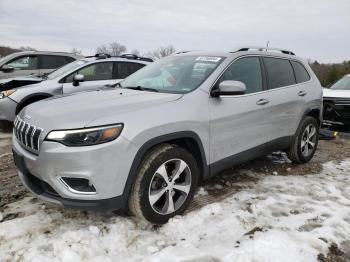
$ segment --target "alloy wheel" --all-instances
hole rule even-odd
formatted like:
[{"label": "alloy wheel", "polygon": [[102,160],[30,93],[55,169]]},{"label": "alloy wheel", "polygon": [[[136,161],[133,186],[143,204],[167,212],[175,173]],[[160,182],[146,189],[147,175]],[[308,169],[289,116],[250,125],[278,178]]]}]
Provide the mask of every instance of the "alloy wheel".
[{"label": "alloy wheel", "polygon": [[180,209],[186,200],[190,191],[191,187],[192,180],[191,175],[191,171],[189,167],[186,162],[180,159],[171,159],[162,164],[157,170],[154,174],[151,181],[149,189],[149,202],[153,210],[158,213],[162,215],[170,214]]}]

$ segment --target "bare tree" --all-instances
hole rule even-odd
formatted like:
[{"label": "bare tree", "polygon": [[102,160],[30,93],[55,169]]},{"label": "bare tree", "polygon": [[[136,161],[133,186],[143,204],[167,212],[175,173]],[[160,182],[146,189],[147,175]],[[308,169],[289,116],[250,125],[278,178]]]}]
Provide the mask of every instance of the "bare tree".
[{"label": "bare tree", "polygon": [[140,56],[140,51],[136,49],[134,49],[131,51],[131,55],[132,54],[139,56]]},{"label": "bare tree", "polygon": [[161,47],[152,52],[151,55],[154,59],[160,59],[160,58],[168,56],[177,51],[175,49],[172,45],[170,45],[166,47]]},{"label": "bare tree", "polygon": [[125,46],[116,42],[113,42],[108,45],[109,46],[103,45],[99,46],[96,50],[96,53],[103,54],[108,54],[114,56],[118,56],[125,52],[127,50]]},{"label": "bare tree", "polygon": [[107,45],[103,45],[99,46],[96,50],[96,53],[99,54],[110,54],[110,50],[105,46]]},{"label": "bare tree", "polygon": [[19,50],[24,51],[37,51],[37,50],[31,47],[27,46],[25,47],[23,46],[19,48],[21,49]]},{"label": "bare tree", "polygon": [[113,56],[118,56],[125,52],[127,50],[125,46],[116,42],[112,42],[114,43],[110,43],[109,47],[110,49],[110,54]]},{"label": "bare tree", "polygon": [[72,53],[76,55],[82,55],[82,50],[77,48],[73,48],[69,51]]}]

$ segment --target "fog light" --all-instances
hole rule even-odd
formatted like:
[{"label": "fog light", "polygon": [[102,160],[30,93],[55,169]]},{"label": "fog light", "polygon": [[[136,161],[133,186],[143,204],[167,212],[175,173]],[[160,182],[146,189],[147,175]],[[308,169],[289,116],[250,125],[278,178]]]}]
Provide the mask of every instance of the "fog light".
[{"label": "fog light", "polygon": [[82,178],[74,178],[66,177],[62,177],[58,179],[67,187],[67,189],[73,193],[80,194],[96,194],[97,192],[94,186],[88,179]]}]

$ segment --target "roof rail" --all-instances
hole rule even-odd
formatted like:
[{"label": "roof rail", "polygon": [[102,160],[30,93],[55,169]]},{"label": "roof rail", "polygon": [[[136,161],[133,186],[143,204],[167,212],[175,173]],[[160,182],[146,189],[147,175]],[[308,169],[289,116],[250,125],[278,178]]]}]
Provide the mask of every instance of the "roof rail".
[{"label": "roof rail", "polygon": [[93,56],[87,56],[84,58],[91,58],[95,57],[97,60],[100,59],[104,59],[113,57],[129,59],[138,60],[142,61],[153,62],[153,59],[145,57],[140,57],[134,54],[124,54],[117,56],[111,56],[110,54],[106,54],[102,53],[100,54],[96,54]]},{"label": "roof rail", "polygon": [[145,57],[141,57],[135,54],[123,54],[119,56],[117,56],[117,57],[129,59],[139,60],[142,61],[153,62],[153,59],[151,58]]},{"label": "roof rail", "polygon": [[245,47],[241,47],[231,53],[236,52],[247,51],[251,50],[264,51],[266,52],[270,50],[274,51],[278,51],[284,54],[293,55],[295,55],[295,53],[289,50],[277,48],[264,47],[254,46],[249,46]]}]

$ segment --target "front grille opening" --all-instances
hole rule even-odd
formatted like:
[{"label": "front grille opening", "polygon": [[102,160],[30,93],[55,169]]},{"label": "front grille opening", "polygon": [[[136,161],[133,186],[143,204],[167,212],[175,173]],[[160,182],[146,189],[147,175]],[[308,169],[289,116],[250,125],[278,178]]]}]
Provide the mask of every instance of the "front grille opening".
[{"label": "front grille opening", "polygon": [[14,133],[17,139],[21,144],[23,146],[30,151],[34,151],[34,153],[38,153],[40,148],[40,137],[42,133],[43,130],[41,128],[31,125],[23,120],[17,116],[17,117],[14,122]]},{"label": "front grille opening", "polygon": [[96,190],[93,184],[91,184],[89,180],[84,178],[79,178],[61,177],[62,181],[70,188],[76,191],[83,193],[96,193]]}]

